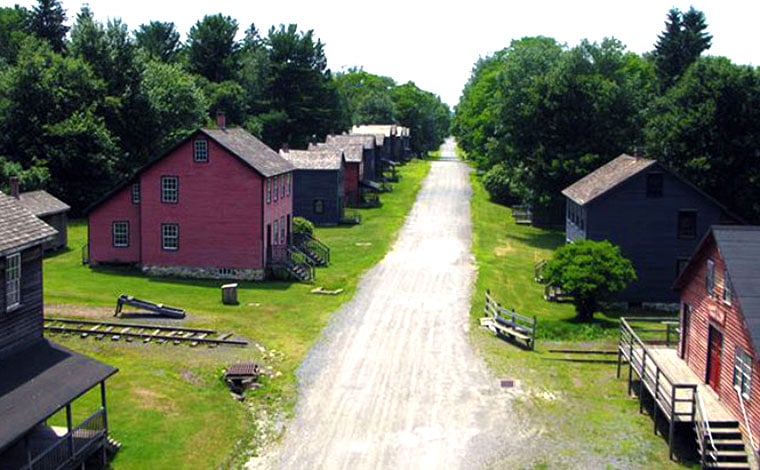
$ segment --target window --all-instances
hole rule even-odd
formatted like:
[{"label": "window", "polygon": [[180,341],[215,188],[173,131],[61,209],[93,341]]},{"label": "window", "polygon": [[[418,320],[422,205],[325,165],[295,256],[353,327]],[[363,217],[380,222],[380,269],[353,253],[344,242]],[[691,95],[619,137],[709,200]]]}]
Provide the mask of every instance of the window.
[{"label": "window", "polygon": [[677,229],[677,237],[680,239],[693,239],[696,237],[697,225],[697,211],[691,210],[681,210],[678,212]]},{"label": "window", "polygon": [[124,221],[118,221],[112,223],[112,243],[114,247],[129,247],[129,226],[128,222]]},{"label": "window", "polygon": [[646,179],[646,196],[649,198],[659,198],[663,196],[664,177],[662,173],[648,173]]},{"label": "window", "polygon": [[178,250],[179,246],[179,224],[161,224],[162,248],[168,251],[174,251]]},{"label": "window", "polygon": [[324,204],[324,200],[322,199],[317,199],[315,200],[314,201],[314,213],[317,214],[323,214],[325,209]]},{"label": "window", "polygon": [[271,202],[272,194],[271,179],[267,179],[266,184],[266,202],[269,203]]},{"label": "window", "polygon": [[291,192],[291,175],[289,172],[287,175],[287,182],[286,186],[287,190],[287,195],[290,196]]},{"label": "window", "polygon": [[728,271],[724,271],[723,290],[723,294],[722,299],[726,304],[731,304],[732,298],[731,300],[732,295],[730,282],[729,278]]},{"label": "window", "polygon": [[286,192],[286,176],[288,175],[283,175],[280,177],[281,185],[281,194],[284,199]]},{"label": "window", "polygon": [[208,144],[207,140],[203,139],[198,139],[193,142],[193,156],[194,162],[203,163],[208,162]]},{"label": "window", "polygon": [[273,223],[273,234],[274,238],[273,241],[273,245],[278,245],[280,244],[279,237],[279,223],[278,219],[275,219]]},{"label": "window", "polygon": [[178,203],[178,176],[161,176],[161,201],[165,203]]},{"label": "window", "polygon": [[6,270],[5,274],[6,284],[6,310],[9,311],[20,305],[21,295],[21,257],[20,253],[14,253],[6,257]]},{"label": "window", "polygon": [[273,184],[274,188],[274,191],[273,200],[276,201],[278,200],[279,192],[279,181],[277,175],[276,177],[275,175]]},{"label": "window", "polygon": [[709,295],[712,296],[714,295],[715,279],[715,264],[713,260],[708,259],[706,269],[706,288]]},{"label": "window", "polygon": [[281,215],[280,220],[280,239],[282,244],[287,244],[286,236],[286,232],[285,217]]},{"label": "window", "polygon": [[752,370],[752,357],[747,352],[742,349],[737,347],[735,351],[735,356],[733,376],[733,384],[735,389],[742,394],[745,399],[749,399],[750,397]]},{"label": "window", "polygon": [[134,204],[139,204],[140,202],[140,184],[138,183],[134,183],[131,188],[131,202]]}]

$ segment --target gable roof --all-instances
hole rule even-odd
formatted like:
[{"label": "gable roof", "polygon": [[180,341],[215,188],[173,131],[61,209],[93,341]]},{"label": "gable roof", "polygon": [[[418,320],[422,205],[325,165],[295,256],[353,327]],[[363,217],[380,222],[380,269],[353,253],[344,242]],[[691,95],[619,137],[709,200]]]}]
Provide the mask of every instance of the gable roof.
[{"label": "gable roof", "polygon": [[648,159],[623,154],[595,170],[563,190],[562,194],[571,199],[578,204],[585,205],[615,187],[642,171],[656,164],[655,160]]},{"label": "gable roof", "polygon": [[200,131],[208,136],[263,176],[268,177],[291,171],[294,167],[276,152],[251,134],[240,128],[230,128],[228,129],[201,129]]},{"label": "gable roof", "polygon": [[71,207],[47,192],[42,190],[20,193],[18,203],[30,211],[38,217],[42,217],[53,214],[68,211]]},{"label": "gable roof", "polygon": [[387,137],[396,135],[397,136],[409,136],[409,128],[394,124],[368,124],[366,125],[356,125],[352,127],[351,134],[381,134]]},{"label": "gable roof", "polygon": [[50,237],[58,233],[55,229],[36,217],[32,212],[20,205],[15,198],[0,193],[0,255],[13,251],[20,250],[41,243]]},{"label": "gable roof", "polygon": [[[724,261],[732,289],[732,294],[739,304],[755,348],[760,347],[760,272],[757,268],[757,264],[760,259],[760,226],[745,226],[713,225],[698,246],[695,253],[700,252],[707,243],[710,238],[714,239],[721,257]],[[687,277],[686,272],[690,270],[697,257],[692,256],[692,260],[687,265],[680,276],[676,279],[674,287],[678,289],[684,286]]]},{"label": "gable roof", "polygon": [[316,150],[332,148],[339,149],[343,151],[346,162],[353,163],[361,163],[363,154],[363,145],[355,143],[342,144],[338,143],[318,143],[316,144],[309,144],[309,150]]},{"label": "gable roof", "polygon": [[[376,135],[358,134],[342,134],[340,135],[328,135],[326,138],[326,144],[338,144],[343,145],[358,144],[362,145],[364,149],[373,149],[376,145]],[[377,145],[382,145],[382,141]]]},{"label": "gable roof", "polygon": [[280,155],[291,163],[296,169],[309,170],[329,170],[334,171],[341,169],[343,158],[343,152],[338,148],[328,148],[316,150],[297,150],[281,151]]},{"label": "gable roof", "polygon": [[258,139],[243,129],[239,128],[213,129],[201,128],[187,136],[161,155],[135,171],[130,177],[124,180],[112,190],[85,209],[84,213],[88,214],[127,186],[135,181],[137,177],[168,156],[191,139],[195,138],[199,134],[203,134],[216,142],[249,167],[266,178],[294,170],[293,166],[276,152]]}]

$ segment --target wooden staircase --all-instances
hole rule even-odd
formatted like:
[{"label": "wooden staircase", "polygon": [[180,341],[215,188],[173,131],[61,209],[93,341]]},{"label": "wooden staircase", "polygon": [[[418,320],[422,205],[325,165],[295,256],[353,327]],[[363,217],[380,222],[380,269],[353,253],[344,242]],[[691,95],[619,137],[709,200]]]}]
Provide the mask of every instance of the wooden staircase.
[{"label": "wooden staircase", "polygon": [[750,470],[750,465],[738,421],[710,421],[709,426],[711,440],[708,435],[701,439],[697,435],[698,446],[703,468],[712,469]]},{"label": "wooden staircase", "polygon": [[319,240],[311,235],[306,233],[294,235],[294,246],[315,266],[327,266],[330,262],[330,248]]}]

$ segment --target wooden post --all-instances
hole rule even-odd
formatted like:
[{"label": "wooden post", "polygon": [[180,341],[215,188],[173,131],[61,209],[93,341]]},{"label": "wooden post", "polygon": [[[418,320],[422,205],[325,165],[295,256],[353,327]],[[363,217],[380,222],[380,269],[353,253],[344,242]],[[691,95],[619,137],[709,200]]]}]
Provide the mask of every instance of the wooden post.
[{"label": "wooden post", "polygon": [[642,347],[642,370],[640,376],[639,406],[639,412],[642,413],[643,411],[643,396],[645,388],[646,364],[646,349]]},{"label": "wooden post", "polygon": [[531,343],[531,350],[535,350],[535,346],[537,334],[537,318],[534,314],[533,319],[533,337]]},{"label": "wooden post", "polygon": [[75,449],[72,430],[72,422],[71,407],[71,403],[67,403],[66,408],[67,433],[69,444],[70,459],[73,459],[75,453]]},{"label": "wooden post", "polygon": [[668,323],[666,323],[666,347],[670,347],[671,329],[671,325]]},{"label": "wooden post", "polygon": [[108,434],[108,422],[107,411],[106,396],[106,392],[105,381],[100,381],[101,400],[101,404],[103,415],[103,422],[106,435]]},{"label": "wooden post", "polygon": [[674,442],[673,444],[674,436],[674,430],[675,425],[674,421],[675,407],[675,403],[676,387],[671,387],[671,407],[669,429],[669,435],[668,439],[669,449],[669,458],[673,461],[673,454]]},{"label": "wooden post", "polygon": [[654,403],[653,418],[654,426],[653,424],[654,430],[654,434],[656,435],[658,434],[657,429],[658,402],[659,381],[660,370],[658,366],[656,369],[655,381]]},{"label": "wooden post", "polygon": [[633,342],[632,339],[629,345],[629,362],[628,385],[628,396],[630,396],[632,391],[632,374],[634,365],[633,362]]}]

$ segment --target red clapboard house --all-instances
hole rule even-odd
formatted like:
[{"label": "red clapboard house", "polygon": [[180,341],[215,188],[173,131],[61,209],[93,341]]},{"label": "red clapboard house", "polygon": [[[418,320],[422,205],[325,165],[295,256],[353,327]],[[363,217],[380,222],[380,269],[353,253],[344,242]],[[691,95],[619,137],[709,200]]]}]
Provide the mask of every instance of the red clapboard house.
[{"label": "red clapboard house", "polygon": [[747,445],[754,445],[753,453],[757,455],[760,442],[760,370],[759,366],[760,328],[760,226],[716,226],[710,228],[674,285],[680,291],[681,307],[681,337],[679,354],[700,379],[715,391],[721,401],[739,424]]},{"label": "red clapboard house", "polygon": [[89,209],[89,261],[92,266],[103,264],[135,264],[148,274],[203,278],[263,280],[267,273],[288,263],[288,244],[291,239],[292,213],[292,164],[242,128],[226,128],[223,115],[218,119],[218,129],[199,129],[141,170]]}]

